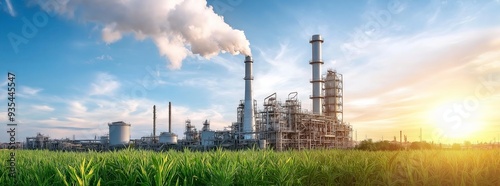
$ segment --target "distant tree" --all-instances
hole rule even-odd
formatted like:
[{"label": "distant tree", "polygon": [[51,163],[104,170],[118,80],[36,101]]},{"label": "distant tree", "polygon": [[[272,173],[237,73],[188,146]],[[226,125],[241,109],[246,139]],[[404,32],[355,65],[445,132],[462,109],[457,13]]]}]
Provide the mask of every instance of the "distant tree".
[{"label": "distant tree", "polygon": [[359,145],[358,144],[357,149],[362,150],[376,151],[380,150],[389,151],[398,150],[402,149],[400,145],[397,143],[392,143],[388,141],[384,141],[374,142],[370,139],[362,141],[361,141]]},{"label": "distant tree", "polygon": [[422,148],[422,144],[419,142],[413,142],[411,143],[409,148],[413,150],[423,149]]},{"label": "distant tree", "polygon": [[357,149],[362,150],[376,150],[373,143],[371,139],[367,139],[369,140],[364,140],[360,142],[360,143],[357,147]]},{"label": "distant tree", "polygon": [[469,141],[464,141],[464,145],[466,148],[470,148],[471,146],[471,142]]},{"label": "distant tree", "polygon": [[381,142],[376,142],[374,145],[377,150],[385,150],[392,151],[401,149],[401,146],[399,144],[395,143],[391,143],[388,141],[379,141]]},{"label": "distant tree", "polygon": [[451,148],[454,150],[460,150],[461,149],[461,145],[457,143],[454,143]]},{"label": "distant tree", "polygon": [[435,147],[431,144],[427,142],[423,141],[425,142],[412,142],[410,145],[410,149],[414,150],[425,149],[429,149],[436,148],[438,147]]}]

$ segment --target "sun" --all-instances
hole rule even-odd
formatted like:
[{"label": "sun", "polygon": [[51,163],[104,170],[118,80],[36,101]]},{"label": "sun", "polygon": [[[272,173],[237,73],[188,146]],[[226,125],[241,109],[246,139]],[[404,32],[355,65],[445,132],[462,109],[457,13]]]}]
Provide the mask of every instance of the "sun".
[{"label": "sun", "polygon": [[476,136],[483,125],[480,115],[480,111],[476,110],[473,112],[465,109],[461,109],[460,105],[455,103],[456,104],[443,104],[431,109],[428,118],[429,123],[434,130],[433,134],[432,139],[444,142],[456,142],[471,141]]},{"label": "sun", "polygon": [[479,125],[478,123],[470,122],[466,122],[458,124],[441,126],[444,131],[445,131],[444,134],[449,138],[457,140],[470,140],[470,139],[475,132],[479,130]]}]

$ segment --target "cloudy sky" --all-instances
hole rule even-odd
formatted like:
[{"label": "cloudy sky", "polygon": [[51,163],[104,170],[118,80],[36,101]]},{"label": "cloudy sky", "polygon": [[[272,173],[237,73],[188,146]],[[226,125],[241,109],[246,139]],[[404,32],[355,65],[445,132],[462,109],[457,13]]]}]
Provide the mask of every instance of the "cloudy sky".
[{"label": "cloudy sky", "polygon": [[[54,138],[72,137],[90,139],[108,132],[107,123],[122,120],[132,124],[132,138],[150,135],[152,131],[152,106],[156,104],[158,113],[158,131],[167,131],[167,105],[170,100],[173,104],[173,130],[182,137],[185,119],[190,119],[200,130],[202,121],[209,119],[213,129],[222,129],[236,120],[236,107],[244,95],[244,54],[254,57],[254,97],[261,107],[264,97],[276,92],[281,100],[285,100],[289,92],[297,91],[304,109],[310,110],[311,78],[311,47],[308,41],[313,34],[320,34],[324,37],[323,49],[324,69],[334,69],[344,75],[344,120],[352,125],[357,132],[357,139],[391,140],[402,130],[410,141],[418,140],[421,128],[424,140],[439,142],[461,142],[465,140],[489,142],[500,139],[500,16],[500,4],[499,0],[483,1],[419,1],[401,0],[379,1],[283,1],[203,0],[147,1],[123,0],[100,1],[96,0],[20,1],[0,0],[0,73],[4,77],[0,84],[0,120],[7,131],[7,72],[16,74],[16,116],[20,141],[39,132]],[[0,141],[8,141],[4,132],[0,137]]]}]

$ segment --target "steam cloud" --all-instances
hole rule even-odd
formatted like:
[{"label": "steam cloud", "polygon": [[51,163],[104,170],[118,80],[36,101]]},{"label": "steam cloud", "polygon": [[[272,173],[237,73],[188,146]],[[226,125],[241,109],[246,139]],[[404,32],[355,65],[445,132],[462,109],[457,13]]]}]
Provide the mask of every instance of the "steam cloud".
[{"label": "steam cloud", "polygon": [[211,6],[207,6],[206,0],[48,0],[53,2],[47,4],[46,0],[34,0],[43,10],[73,19],[75,18],[87,22],[92,22],[102,26],[102,39],[108,44],[118,41],[125,35],[130,33],[135,35],[135,39],[142,40],[148,38],[152,39],[158,48],[160,55],[169,59],[170,63],[169,68],[174,69],[178,69],[182,66],[182,62],[188,55],[197,54],[208,59],[219,54],[221,52],[228,52],[234,55],[238,54],[251,55],[249,43],[243,31],[231,28],[231,26],[224,22],[223,17],[216,14]]}]

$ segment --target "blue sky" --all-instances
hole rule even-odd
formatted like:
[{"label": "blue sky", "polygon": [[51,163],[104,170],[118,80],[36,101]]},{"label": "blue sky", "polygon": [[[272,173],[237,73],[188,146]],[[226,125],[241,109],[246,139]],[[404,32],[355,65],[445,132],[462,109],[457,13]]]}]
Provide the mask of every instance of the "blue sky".
[{"label": "blue sky", "polygon": [[[243,31],[244,35],[222,35],[221,39],[230,38],[247,40],[254,60],[254,97],[260,105],[266,96],[276,92],[281,100],[285,100],[289,92],[298,91],[303,108],[310,110],[311,78],[310,68],[311,47],[308,41],[313,34],[321,34],[325,40],[323,47],[324,70],[332,68],[344,75],[344,120],[351,123],[358,134],[358,138],[391,139],[402,129],[410,140],[417,140],[420,127],[424,132],[423,139],[443,142],[468,140],[489,142],[500,137],[500,117],[497,113],[500,99],[500,24],[500,1],[417,1],[403,0],[373,1],[266,1],[186,0],[186,2],[201,4],[206,3],[234,30]],[[173,104],[173,131],[182,136],[185,120],[190,119],[199,128],[205,119],[211,120],[212,129],[221,129],[236,120],[236,107],[244,95],[244,57],[227,52],[205,57],[190,52],[177,64],[173,56],[180,54],[173,44],[163,48],[156,38],[169,36],[147,35],[143,38],[135,32],[127,32],[128,26],[154,25],[171,21],[162,19],[163,12],[155,11],[154,5],[164,5],[166,1],[122,1],[134,5],[122,10],[111,2],[100,5],[94,1],[70,1],[75,3],[61,9],[44,9],[40,0],[24,1],[0,0],[0,74],[16,73],[16,96],[18,128],[18,136],[22,139],[40,132],[54,138],[75,137],[80,139],[103,135],[108,131],[107,123],[122,120],[132,124],[132,139],[151,134],[152,106],[157,104],[159,131],[167,130],[167,105],[170,100]],[[7,86],[5,79],[0,81],[0,104],[6,108],[0,110],[0,121],[6,121]],[[16,45],[11,42],[12,34],[25,38],[27,42]],[[35,32],[23,32],[23,26],[38,22]],[[119,37],[113,32],[103,33],[108,27],[120,31]],[[177,19],[196,22],[201,21],[188,16]],[[6,135],[1,134],[0,141],[7,141]],[[196,46],[187,44],[186,49]]]}]

